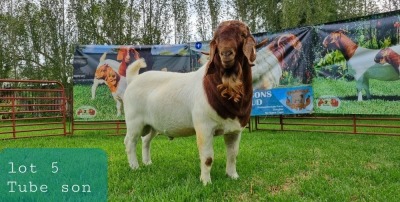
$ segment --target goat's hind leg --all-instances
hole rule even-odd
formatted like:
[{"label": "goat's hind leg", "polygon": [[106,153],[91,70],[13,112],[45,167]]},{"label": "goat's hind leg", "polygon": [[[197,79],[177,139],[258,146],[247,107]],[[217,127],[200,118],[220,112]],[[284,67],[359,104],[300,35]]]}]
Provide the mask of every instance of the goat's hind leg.
[{"label": "goat's hind leg", "polygon": [[127,132],[124,141],[125,146],[129,164],[132,169],[134,169],[134,170],[139,168],[138,160],[137,159],[137,155],[136,151],[137,145],[138,140],[142,132],[142,128],[144,128],[136,124],[128,123],[127,124]]},{"label": "goat's hind leg", "polygon": [[150,145],[151,141],[157,134],[157,133],[154,129],[150,129],[150,131],[147,135],[142,137],[142,162],[146,165],[150,165],[152,164],[150,152]]},{"label": "goat's hind leg", "polygon": [[122,112],[121,114],[123,105],[122,103],[122,100],[118,99],[119,98],[114,98],[114,99],[116,102],[117,116],[117,117],[121,116]]}]

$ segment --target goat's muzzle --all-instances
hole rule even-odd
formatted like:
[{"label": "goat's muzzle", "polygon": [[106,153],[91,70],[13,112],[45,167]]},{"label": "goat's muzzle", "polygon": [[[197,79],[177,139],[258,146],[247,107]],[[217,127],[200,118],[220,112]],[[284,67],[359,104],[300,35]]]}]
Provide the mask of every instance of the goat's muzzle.
[{"label": "goat's muzzle", "polygon": [[232,68],[234,66],[235,62],[235,58],[236,54],[235,49],[231,48],[226,48],[224,47],[219,50],[219,54],[223,68],[226,69]]}]

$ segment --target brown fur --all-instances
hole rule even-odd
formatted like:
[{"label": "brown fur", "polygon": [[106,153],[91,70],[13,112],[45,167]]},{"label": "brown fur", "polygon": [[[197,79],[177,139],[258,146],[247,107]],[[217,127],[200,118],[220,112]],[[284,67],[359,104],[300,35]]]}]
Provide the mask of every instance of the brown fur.
[{"label": "brown fur", "polygon": [[398,74],[400,73],[400,55],[391,49],[389,48],[384,48],[378,52],[374,59],[374,61],[381,64],[388,63],[392,65],[395,69]]},{"label": "brown fur", "polygon": [[239,118],[240,122],[243,127],[248,123],[250,117],[252,94],[252,84],[251,67],[256,56],[255,51],[255,41],[248,28],[245,24],[239,21],[233,20],[231,21],[226,21],[220,24],[215,31],[214,36],[210,44],[210,59],[203,82],[207,98],[210,104],[222,118],[230,118],[232,119]]},{"label": "brown fur", "polygon": [[104,80],[106,78],[107,74],[107,69],[110,68],[107,64],[105,64],[100,67],[96,69],[95,74],[95,78],[98,79],[102,79]]},{"label": "brown fur", "polygon": [[210,166],[212,165],[213,159],[210,157],[206,159],[205,164],[205,165]]},{"label": "brown fur", "polygon": [[348,60],[353,56],[355,52],[358,47],[359,46],[350,39],[350,38],[345,35],[343,30],[339,30],[329,34],[324,40],[323,42],[323,46],[329,50],[336,50],[337,48],[341,51],[344,56],[346,60]]}]

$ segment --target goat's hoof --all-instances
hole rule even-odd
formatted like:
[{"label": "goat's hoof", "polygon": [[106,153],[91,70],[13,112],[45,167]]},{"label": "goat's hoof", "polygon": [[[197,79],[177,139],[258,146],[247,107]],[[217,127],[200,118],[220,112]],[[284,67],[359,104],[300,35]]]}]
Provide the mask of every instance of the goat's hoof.
[{"label": "goat's hoof", "polygon": [[209,184],[211,184],[211,178],[210,177],[206,177],[200,176],[200,180],[203,184],[205,186]]},{"label": "goat's hoof", "polygon": [[151,165],[152,163],[152,161],[150,160],[148,161],[143,161],[143,164],[147,166]]},{"label": "goat's hoof", "polygon": [[236,172],[231,174],[227,173],[226,175],[230,178],[235,180],[239,178],[239,176]]},{"label": "goat's hoof", "polygon": [[139,167],[138,163],[131,163],[129,164],[132,170],[137,170]]}]

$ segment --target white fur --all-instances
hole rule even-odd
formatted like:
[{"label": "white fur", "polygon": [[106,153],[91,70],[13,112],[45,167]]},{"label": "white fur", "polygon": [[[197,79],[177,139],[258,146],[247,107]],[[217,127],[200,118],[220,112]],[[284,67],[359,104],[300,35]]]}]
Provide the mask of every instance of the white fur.
[{"label": "white fur", "polygon": [[276,57],[267,47],[264,47],[257,52],[257,56],[253,66],[252,69],[253,89],[271,89],[275,87],[279,86],[280,80],[282,76],[282,69],[277,58]]},{"label": "white fur", "polygon": [[139,166],[136,154],[136,147],[139,137],[142,136],[142,160],[145,165],[151,164],[150,151],[150,142],[157,133],[162,133],[170,137],[180,137],[196,135],[201,163],[201,172],[200,179],[204,185],[211,183],[210,173],[211,165],[207,166],[206,162],[209,157],[214,161],[213,140],[213,136],[218,135],[224,135],[227,151],[226,172],[228,176],[234,179],[239,178],[236,169],[236,160],[242,128],[238,120],[226,119],[221,118],[209,104],[203,86],[203,77],[205,74],[206,65],[203,65],[200,69],[194,72],[182,73],[151,71],[138,75],[139,69],[129,67],[127,72],[128,84],[124,97],[124,101],[125,119],[127,127],[127,133],[124,141],[129,162],[131,169],[137,169]]}]

